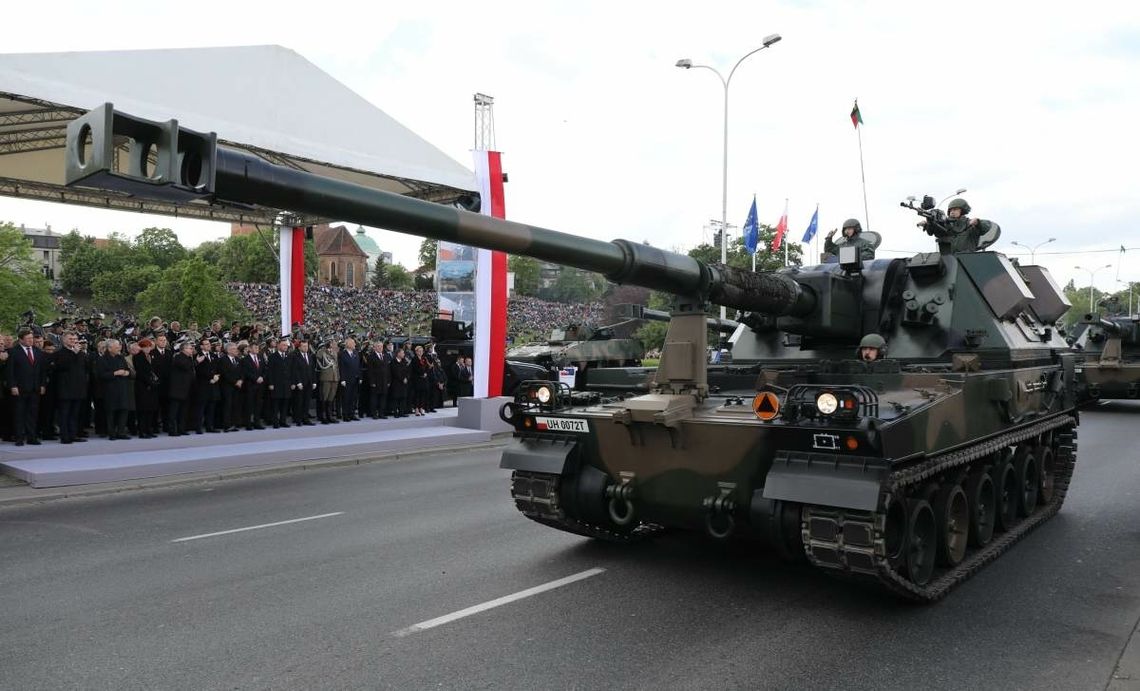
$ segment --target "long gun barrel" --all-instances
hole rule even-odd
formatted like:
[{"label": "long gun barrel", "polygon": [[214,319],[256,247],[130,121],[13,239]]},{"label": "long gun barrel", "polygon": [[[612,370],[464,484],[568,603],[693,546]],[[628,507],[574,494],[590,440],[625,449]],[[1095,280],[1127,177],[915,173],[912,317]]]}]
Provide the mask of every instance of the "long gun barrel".
[{"label": "long gun barrel", "polygon": [[[270,207],[318,217],[347,221],[436,239],[522,255],[602,274],[612,282],[632,284],[739,309],[775,315],[806,316],[816,308],[815,292],[782,273],[755,273],[721,265],[707,265],[688,256],[625,240],[599,241],[526,224],[508,221],[391,193],[271,163],[252,154],[217,146],[216,136],[179,128],[176,121],[158,123],[115,112],[109,103],[68,124],[67,184],[94,185],[120,190],[142,197],[201,199],[223,203]],[[112,144],[116,137],[129,139],[128,171],[115,170]],[[154,175],[145,175],[145,157],[154,151],[159,162]]]}]

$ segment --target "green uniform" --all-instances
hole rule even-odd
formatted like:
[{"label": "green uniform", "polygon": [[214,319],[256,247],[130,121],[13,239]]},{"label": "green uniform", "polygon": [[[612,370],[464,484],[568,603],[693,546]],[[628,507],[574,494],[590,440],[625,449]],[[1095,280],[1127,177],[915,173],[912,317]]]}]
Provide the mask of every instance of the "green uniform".
[{"label": "green uniform", "polygon": [[860,261],[874,260],[875,256],[875,247],[872,242],[862,237],[861,234],[855,234],[852,238],[842,237],[837,242],[833,241],[831,237],[826,237],[824,245],[824,253],[834,255],[838,255],[838,251],[841,246],[851,245],[857,248]]},{"label": "green uniform", "polygon": [[954,254],[976,252],[979,248],[979,240],[997,227],[990,221],[979,219],[974,225],[969,225],[968,220],[963,217],[955,221],[947,222],[947,230],[937,229],[932,233],[938,240],[940,245],[944,243],[949,246],[950,253]]}]

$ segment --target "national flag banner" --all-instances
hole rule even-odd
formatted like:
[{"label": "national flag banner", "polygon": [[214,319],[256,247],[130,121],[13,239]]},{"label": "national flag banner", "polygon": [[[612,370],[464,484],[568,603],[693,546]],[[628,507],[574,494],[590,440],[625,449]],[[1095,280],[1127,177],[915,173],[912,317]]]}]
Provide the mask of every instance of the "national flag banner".
[{"label": "national flag banner", "polygon": [[[507,331],[507,253],[480,249],[476,253],[476,294],[474,395],[478,398],[494,397],[501,394],[504,374]],[[498,151],[474,150],[475,176],[480,194],[482,215],[505,219],[505,200],[501,156]]]},{"label": "national flag banner", "polygon": [[863,124],[863,120],[861,114],[858,104],[857,98],[854,103],[854,106],[850,113],[850,117],[854,127],[857,129],[860,124]]},{"label": "national flag banner", "polygon": [[759,234],[759,229],[757,209],[755,195],[745,223],[743,227],[743,236],[745,247],[749,254],[755,254],[757,249]]},{"label": "national flag banner", "polygon": [[803,237],[802,242],[806,243],[811,242],[817,231],[818,227],[818,203],[817,206],[806,231]]},{"label": "national flag banner", "polygon": [[772,252],[777,252],[780,248],[787,230],[787,202],[786,202],[784,212],[780,219],[776,229],[775,236],[772,243]]}]

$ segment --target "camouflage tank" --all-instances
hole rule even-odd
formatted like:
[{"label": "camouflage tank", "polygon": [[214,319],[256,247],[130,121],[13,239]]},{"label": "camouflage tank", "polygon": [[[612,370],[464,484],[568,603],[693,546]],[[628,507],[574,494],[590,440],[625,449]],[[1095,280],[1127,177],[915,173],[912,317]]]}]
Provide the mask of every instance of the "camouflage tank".
[{"label": "camouflage tank", "polygon": [[[435,349],[446,372],[451,373],[453,365],[459,357],[474,358],[474,338],[472,325],[465,322],[450,319],[434,318],[431,327],[431,340],[435,342]],[[524,381],[540,379],[553,380],[558,379],[547,368],[535,363],[513,359],[508,356],[505,363],[502,390],[505,395],[512,395]]]},{"label": "camouflage tank", "polygon": [[527,343],[508,349],[506,357],[510,360],[535,364],[556,372],[572,367],[574,374],[574,389],[585,389],[588,372],[596,368],[640,366],[645,350],[641,342],[635,339],[615,337],[612,327],[597,327],[587,324],[570,324],[565,327],[553,329],[547,342]]},{"label": "camouflage tank", "polygon": [[[524,516],[553,528],[602,540],[628,542],[652,536],[665,528],[691,529],[721,540],[739,536],[765,540],[788,559],[805,559],[828,572],[875,582],[903,598],[934,602],[1002,554],[1061,508],[1076,460],[1075,354],[1052,328],[1064,300],[1049,290],[1050,281],[1031,281],[1001,253],[923,253],[907,258],[860,261],[848,247],[837,263],[756,274],[624,240],[604,242],[466,212],[268,163],[249,153],[217,148],[212,137],[120,115],[106,106],[68,125],[68,183],[204,203],[268,206],[525,255],[601,273],[611,280],[671,293],[676,299],[652,393],[577,407],[567,386],[547,381],[526,383],[500,413],[516,432],[500,463],[512,472],[510,495]],[[758,390],[752,396],[710,397],[706,369],[706,308],[711,302],[762,316],[774,330]],[[176,161],[148,178],[141,170],[115,171],[110,144],[118,134],[134,152],[156,148],[160,161]],[[887,347],[866,347],[880,358],[856,361],[855,351],[869,334],[880,334]],[[786,357],[795,350],[809,351],[813,357]],[[83,155],[86,134],[96,142]]]},{"label": "camouflage tank", "polygon": [[1086,402],[1093,402],[1099,399],[1135,399],[1140,397],[1140,317],[1133,315],[1112,314],[1110,309],[1110,314],[1103,317],[1093,314],[1085,314],[1075,331],[1074,347],[1081,353],[1083,359],[1077,367],[1078,381],[1081,399]]}]

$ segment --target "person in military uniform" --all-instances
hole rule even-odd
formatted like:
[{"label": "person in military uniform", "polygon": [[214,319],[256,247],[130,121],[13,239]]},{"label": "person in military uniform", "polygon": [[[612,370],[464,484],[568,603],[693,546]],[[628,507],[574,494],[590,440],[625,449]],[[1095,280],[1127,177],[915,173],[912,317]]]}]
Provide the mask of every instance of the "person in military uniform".
[{"label": "person in military uniform", "polygon": [[945,246],[951,254],[976,252],[995,243],[1000,236],[1000,229],[997,224],[987,220],[967,217],[972,208],[964,198],[956,198],[949,203],[947,213],[948,221],[943,228],[935,224],[922,223],[928,233],[938,240],[940,247]]},{"label": "person in military uniform", "polygon": [[854,218],[849,218],[842,224],[842,238],[837,242],[832,240],[835,232],[834,228],[827,236],[824,244],[824,250],[826,254],[838,255],[839,247],[847,245],[856,247],[860,261],[869,261],[875,259],[875,244],[862,236],[862,230],[860,222]]},{"label": "person in military uniform", "polygon": [[885,357],[887,352],[887,345],[885,339],[880,335],[876,333],[864,335],[856,351],[857,358],[861,361],[866,362],[873,362],[881,359]]},{"label": "person in military uniform", "polygon": [[339,422],[335,412],[336,398],[340,385],[340,377],[338,361],[339,348],[335,340],[329,340],[322,343],[316,354],[316,364],[319,385],[318,396],[317,419],[322,424],[333,424]]}]

